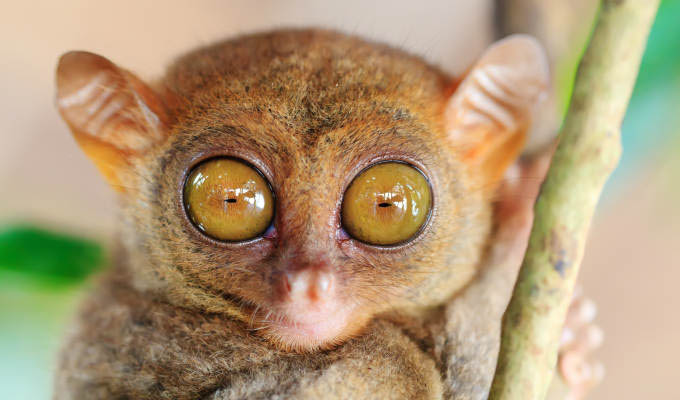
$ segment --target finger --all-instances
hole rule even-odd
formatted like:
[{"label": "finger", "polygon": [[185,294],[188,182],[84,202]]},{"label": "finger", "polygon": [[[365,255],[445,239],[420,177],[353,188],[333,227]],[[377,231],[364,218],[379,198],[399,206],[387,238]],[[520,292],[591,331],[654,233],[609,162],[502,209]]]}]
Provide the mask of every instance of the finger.
[{"label": "finger", "polygon": [[583,297],[577,297],[572,303],[568,311],[563,330],[562,341],[562,345],[565,346],[572,342],[570,341],[576,338],[578,332],[588,325],[592,324],[597,314],[597,308],[595,304],[591,299]]},{"label": "finger", "polygon": [[576,330],[575,339],[561,351],[564,353],[579,353],[586,356],[601,346],[604,339],[604,335],[603,331],[599,326],[593,325],[588,325],[577,331]]},{"label": "finger", "polygon": [[562,378],[569,387],[573,389],[576,389],[593,379],[593,370],[590,364],[588,364],[582,354],[573,352],[568,352],[568,353],[561,355],[558,362],[559,371]]},{"label": "finger", "polygon": [[[587,362],[592,352],[602,344],[603,340],[603,334],[601,329],[596,326],[589,326],[581,332],[569,347],[560,350],[558,362],[558,368],[566,382],[572,385],[578,384],[582,381],[589,380],[594,373],[591,370],[591,365]],[[599,370],[594,372],[598,373],[604,368],[600,364]]]},{"label": "finger", "polygon": [[568,393],[565,397],[566,400],[580,400],[585,399],[595,386],[596,387],[603,380],[605,371],[601,362],[592,362],[590,363],[585,363],[586,367],[582,369],[589,371],[586,373],[578,383],[572,382],[571,384],[567,383],[569,388]]}]

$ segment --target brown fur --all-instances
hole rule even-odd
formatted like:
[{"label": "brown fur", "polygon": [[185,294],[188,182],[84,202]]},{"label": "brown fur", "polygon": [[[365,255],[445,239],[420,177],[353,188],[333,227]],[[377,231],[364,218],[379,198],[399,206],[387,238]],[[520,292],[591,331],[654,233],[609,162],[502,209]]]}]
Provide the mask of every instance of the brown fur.
[{"label": "brown fur", "polygon": [[[115,264],[82,307],[78,323],[65,346],[57,378],[56,398],[174,398],[436,398],[454,395],[455,371],[445,372],[452,361],[445,344],[448,309],[443,304],[471,280],[480,264],[492,228],[491,197],[495,183],[483,169],[462,155],[464,146],[450,139],[443,114],[458,82],[415,57],[389,47],[322,30],[290,30],[246,36],[193,51],[178,60],[154,89],[125,83],[126,72],[117,72],[125,94],[144,93],[141,101],[160,117],[154,127],[164,131],[131,150],[128,137],[98,144],[108,138],[89,134],[88,126],[75,122],[62,105],[62,113],[81,143],[120,193],[120,247]],[[198,232],[184,215],[181,192],[184,177],[195,163],[215,155],[236,156],[256,165],[271,183],[276,196],[275,239],[259,238],[245,244],[217,243]],[[388,250],[338,238],[342,195],[354,175],[369,164],[384,159],[400,159],[418,166],[431,180],[435,204],[430,222],[418,237],[406,244]],[[357,306],[352,322],[334,342],[316,346],[285,342],[267,329],[265,313],[278,310],[275,283],[292,262],[304,265],[320,258],[333,267],[344,300]],[[149,115],[137,96],[125,97],[125,103],[134,110],[121,122],[132,127],[149,123]],[[493,164],[496,178],[514,158],[520,146],[515,145]],[[501,142],[521,143],[525,126],[502,137]]]}]

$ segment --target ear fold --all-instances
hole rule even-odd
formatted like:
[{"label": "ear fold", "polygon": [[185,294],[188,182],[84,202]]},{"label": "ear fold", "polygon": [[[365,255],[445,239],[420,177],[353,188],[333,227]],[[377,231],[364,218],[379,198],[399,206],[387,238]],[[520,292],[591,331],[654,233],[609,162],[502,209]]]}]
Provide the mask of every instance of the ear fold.
[{"label": "ear fold", "polygon": [[445,121],[447,132],[452,143],[462,151],[463,161],[471,165],[472,169],[480,171],[485,183],[496,183],[502,176],[506,169],[518,156],[522,149],[535,107],[547,94],[549,83],[549,74],[547,58],[543,49],[535,39],[526,35],[513,35],[493,44],[483,55],[458,87],[447,103],[445,111]]},{"label": "ear fold", "polygon": [[87,155],[91,158],[110,184],[119,191],[124,187],[125,174],[129,171],[131,158],[142,154],[166,138],[167,132],[167,113],[161,100],[147,85],[130,73],[120,68],[105,58],[92,53],[76,51],[64,54],[59,61],[56,77],[57,94],[56,99],[57,106],[63,118],[69,126],[76,140]]}]

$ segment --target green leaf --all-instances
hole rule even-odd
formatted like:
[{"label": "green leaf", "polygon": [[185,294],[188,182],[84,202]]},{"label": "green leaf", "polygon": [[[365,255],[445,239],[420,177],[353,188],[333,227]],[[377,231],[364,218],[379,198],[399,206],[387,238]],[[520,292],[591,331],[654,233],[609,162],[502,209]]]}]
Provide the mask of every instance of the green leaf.
[{"label": "green leaf", "polygon": [[14,225],[0,228],[0,273],[6,272],[32,279],[62,283],[74,283],[82,281],[89,275],[100,268],[105,262],[105,256],[103,248],[95,241],[66,234],[54,232],[26,225]]}]

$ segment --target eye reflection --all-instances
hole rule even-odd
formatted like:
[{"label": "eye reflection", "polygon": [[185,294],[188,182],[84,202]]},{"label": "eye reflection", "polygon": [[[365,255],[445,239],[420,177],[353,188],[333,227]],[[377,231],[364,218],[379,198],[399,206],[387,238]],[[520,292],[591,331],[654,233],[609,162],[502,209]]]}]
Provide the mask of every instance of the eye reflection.
[{"label": "eye reflection", "polygon": [[253,168],[242,162],[227,158],[210,159],[199,165],[190,173],[184,188],[184,200],[188,215],[192,221],[201,231],[218,240],[233,241],[247,240],[259,236],[270,226],[273,215],[273,194],[263,176]]},{"label": "eye reflection", "polygon": [[426,178],[416,168],[400,162],[387,162],[374,165],[361,172],[353,181],[343,197],[342,218],[343,226],[349,234],[358,240],[377,245],[392,245],[407,241],[418,233],[427,220],[431,206],[431,190]]}]

